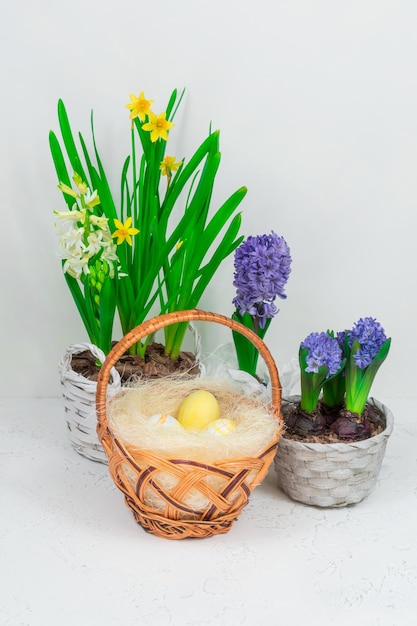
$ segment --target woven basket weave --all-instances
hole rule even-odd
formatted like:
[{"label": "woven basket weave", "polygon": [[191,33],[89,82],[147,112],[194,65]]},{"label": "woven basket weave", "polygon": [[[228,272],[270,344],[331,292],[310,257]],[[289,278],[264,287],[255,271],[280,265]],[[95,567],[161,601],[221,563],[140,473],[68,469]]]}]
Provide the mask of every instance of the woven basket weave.
[{"label": "woven basket weave", "polygon": [[[108,456],[110,474],[116,485],[125,494],[125,502],[144,529],[158,536],[173,539],[179,539],[191,537],[200,538],[227,532],[247,502],[252,491],[263,480],[274,457],[282,427],[281,410],[281,387],[277,368],[268,348],[256,334],[242,325],[222,315],[196,310],[191,310],[162,315],[145,322],[126,335],[111,351],[101,369],[98,382],[96,403],[98,422],[97,428],[98,436]],[[162,458],[148,450],[143,450],[123,444],[110,430],[106,415],[106,388],[111,368],[121,354],[137,341],[168,325],[189,320],[215,322],[226,326],[246,336],[259,351],[269,370],[272,396],[270,411],[277,419],[276,435],[267,447],[255,458],[220,459],[211,465],[192,460]],[[191,490],[199,490],[209,502],[206,508],[198,511],[190,510],[185,503],[186,497]],[[145,503],[145,493],[151,487],[165,503],[164,510],[155,509]],[[158,481],[159,472],[172,476],[175,487],[168,493]],[[217,480],[208,481],[209,475]]]},{"label": "woven basket weave", "polygon": [[[72,356],[87,350],[91,352],[102,364],[105,359],[104,353],[95,345],[88,343],[78,343],[69,347],[65,353],[59,364],[59,372],[69,438],[74,449],[81,455],[89,459],[107,464],[107,457],[103,448],[98,439],[96,429],[97,423],[95,406],[97,383],[84,377],[73,370],[71,366]],[[108,395],[113,395],[119,391],[121,387],[120,376],[116,369],[112,368],[111,373],[111,381],[108,386]]]},{"label": "woven basket weave", "polygon": [[[388,439],[393,429],[393,416],[388,408],[371,397],[368,401],[382,411],[386,419],[386,429],[379,434],[364,440],[352,443],[331,443],[327,444],[305,443],[281,437],[275,461],[275,466],[279,487],[294,500],[310,505],[322,507],[341,507],[361,501],[373,490],[377,482]],[[296,398],[288,399],[294,402]]]}]

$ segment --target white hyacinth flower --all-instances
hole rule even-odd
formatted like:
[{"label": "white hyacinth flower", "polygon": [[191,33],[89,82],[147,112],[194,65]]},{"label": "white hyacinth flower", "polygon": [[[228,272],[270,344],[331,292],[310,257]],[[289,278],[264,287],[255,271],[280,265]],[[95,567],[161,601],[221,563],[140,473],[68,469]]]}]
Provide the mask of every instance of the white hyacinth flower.
[{"label": "white hyacinth flower", "polygon": [[74,228],[70,230],[62,232],[60,241],[63,253],[63,257],[66,258],[72,256],[80,256],[85,254],[86,248],[84,242],[84,228]]},{"label": "white hyacinth flower", "polygon": [[[80,222],[84,223],[85,217],[85,210],[80,210],[76,209],[71,211],[62,212],[54,210],[54,214],[58,217],[58,221]],[[74,204],[74,208],[78,205]],[[56,226],[58,223],[56,221]]]},{"label": "white hyacinth flower", "polygon": [[101,230],[105,231],[108,230],[108,218],[107,218],[103,216],[97,216],[93,214],[90,217],[90,223],[95,226],[96,226]]},{"label": "white hyacinth flower", "polygon": [[102,235],[102,231],[93,231],[88,234],[87,240],[88,244],[85,250],[91,255],[89,256],[93,256],[98,253],[99,253],[103,246]]},{"label": "white hyacinth flower", "polygon": [[63,271],[68,273],[68,274],[76,279],[80,278],[82,274],[89,275],[89,269],[88,264],[91,257],[87,254],[81,256],[71,256],[66,259],[63,267]]},{"label": "white hyacinth flower", "polygon": [[92,191],[91,193],[89,188],[87,188],[86,191],[83,196],[84,203],[85,203],[87,207],[92,208],[100,203],[100,201],[97,190]]}]

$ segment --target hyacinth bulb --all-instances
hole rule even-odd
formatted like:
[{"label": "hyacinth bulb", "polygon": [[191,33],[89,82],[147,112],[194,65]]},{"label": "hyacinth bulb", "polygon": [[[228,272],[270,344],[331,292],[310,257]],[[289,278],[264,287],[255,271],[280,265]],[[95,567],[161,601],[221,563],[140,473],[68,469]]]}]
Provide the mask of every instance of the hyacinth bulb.
[{"label": "hyacinth bulb", "polygon": [[331,432],[337,435],[341,440],[345,439],[350,440],[360,440],[365,439],[371,436],[371,430],[369,422],[365,419],[363,422],[352,419],[346,416],[342,416],[335,420],[331,426]]},{"label": "hyacinth bulb", "polygon": [[289,411],[285,421],[287,429],[292,433],[300,437],[317,436],[324,433],[326,426],[326,419],[321,413],[317,411],[313,413],[307,413],[298,408],[292,411]]}]

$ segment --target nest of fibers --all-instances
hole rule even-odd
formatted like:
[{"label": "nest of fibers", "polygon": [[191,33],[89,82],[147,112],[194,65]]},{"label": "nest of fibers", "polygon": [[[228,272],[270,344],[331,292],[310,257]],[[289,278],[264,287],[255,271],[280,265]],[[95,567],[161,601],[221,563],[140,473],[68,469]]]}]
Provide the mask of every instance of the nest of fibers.
[{"label": "nest of fibers", "polygon": [[[272,407],[256,399],[241,395],[229,383],[205,377],[192,379],[183,377],[169,377],[156,380],[139,380],[113,398],[107,406],[108,434],[102,441],[109,457],[109,470],[117,486],[124,492],[127,505],[132,509],[136,519],[146,530],[168,538],[200,537],[226,532],[248,500],[251,491],[262,481],[275,454],[282,427],[279,407]],[[156,414],[169,414],[176,417],[181,404],[190,393],[202,389],[209,391],[216,397],[220,407],[220,417],[231,419],[237,427],[225,437],[203,430],[188,430],[181,428],[171,428],[150,422],[150,417]]]}]

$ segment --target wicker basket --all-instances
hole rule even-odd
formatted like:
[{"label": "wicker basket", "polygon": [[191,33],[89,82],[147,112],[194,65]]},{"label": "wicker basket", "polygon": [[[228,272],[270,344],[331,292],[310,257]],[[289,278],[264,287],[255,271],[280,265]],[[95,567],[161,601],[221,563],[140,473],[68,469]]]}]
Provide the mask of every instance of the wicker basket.
[{"label": "wicker basket", "polygon": [[[65,353],[59,365],[59,372],[69,438],[74,449],[81,455],[91,460],[107,463],[107,456],[97,437],[96,426],[97,426],[95,404],[97,383],[84,377],[73,370],[71,365],[72,357],[86,350],[90,351],[101,363],[105,360],[105,354],[96,346],[89,343],[79,343],[69,347]],[[108,395],[113,395],[119,391],[121,387],[120,376],[116,369],[112,367],[111,374],[111,381],[107,388]]]},{"label": "wicker basket", "polygon": [[[275,455],[282,426],[281,411],[281,389],[278,372],[274,361],[267,347],[255,333],[233,320],[218,314],[193,310],[162,315],[145,322],[126,335],[111,351],[101,369],[99,376],[96,401],[98,422],[97,433],[109,458],[109,471],[116,485],[125,494],[125,502],[144,529],[158,536],[173,539],[179,539],[191,537],[200,538],[227,532],[247,502],[252,491],[264,478]],[[125,445],[110,431],[106,415],[106,391],[110,370],[121,354],[137,341],[168,325],[190,320],[215,322],[226,326],[244,335],[253,342],[267,365],[271,379],[272,401],[270,408],[272,414],[277,417],[277,429],[275,437],[266,448],[255,458],[220,459],[212,465],[178,458],[168,459],[162,458],[148,450],[143,450]],[[191,488],[200,490],[210,502],[205,509],[197,512],[189,509],[184,501]],[[166,502],[164,511],[155,509],[145,503],[144,493],[150,487]],[[171,475],[177,484],[169,494],[157,481],[158,472]],[[208,483],[208,475],[221,479]]]},{"label": "wicker basket", "polygon": [[[275,461],[275,466],[279,487],[294,500],[310,505],[322,507],[341,507],[362,501],[373,489],[376,485],[387,442],[393,430],[393,416],[388,408],[371,397],[368,401],[382,411],[386,419],[386,429],[379,434],[364,440],[352,443],[331,443],[327,444],[311,443],[304,443],[281,437]],[[297,398],[290,398],[288,404],[297,400]]]}]

